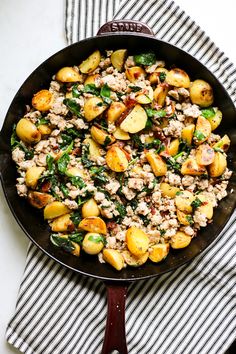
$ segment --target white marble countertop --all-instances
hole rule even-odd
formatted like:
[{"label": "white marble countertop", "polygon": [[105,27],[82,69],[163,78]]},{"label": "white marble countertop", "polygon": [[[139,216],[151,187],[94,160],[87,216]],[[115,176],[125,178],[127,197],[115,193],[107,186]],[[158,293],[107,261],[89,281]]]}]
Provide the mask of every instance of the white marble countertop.
[{"label": "white marble countertop", "polygon": [[[0,0],[0,41],[1,45],[0,68],[0,128],[8,108],[17,90],[28,75],[44,60],[55,52],[67,45],[64,33],[64,14],[65,0],[42,0],[38,1],[22,0]],[[7,324],[14,311],[17,294],[23,272],[28,241],[11,214],[6,202],[1,187],[0,190],[0,225],[2,225],[0,255],[0,282],[1,286],[0,297],[0,354],[17,353],[14,349],[6,343],[4,337]],[[224,5],[219,1],[212,1],[200,0],[196,3],[188,0],[175,0],[180,6],[199,24],[232,61],[236,63],[236,47],[234,42],[235,0],[227,0]]]}]

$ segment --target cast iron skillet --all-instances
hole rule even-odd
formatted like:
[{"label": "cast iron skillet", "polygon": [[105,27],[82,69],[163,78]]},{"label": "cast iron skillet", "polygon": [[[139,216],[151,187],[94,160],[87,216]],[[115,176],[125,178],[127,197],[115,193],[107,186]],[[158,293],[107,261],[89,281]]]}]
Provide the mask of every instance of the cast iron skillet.
[{"label": "cast iron skillet", "polygon": [[[175,269],[187,262],[204,250],[217,236],[231,215],[235,206],[235,198],[234,193],[221,201],[214,214],[214,222],[199,232],[199,234],[185,250],[171,251],[166,260],[159,264],[147,263],[139,268],[128,268],[118,272],[108,265],[99,263],[96,258],[85,255],[78,258],[65,253],[53,247],[49,241],[49,229],[40,212],[34,209],[24,200],[17,195],[15,186],[16,176],[16,169],[11,157],[10,138],[13,125],[25,114],[25,105],[30,104],[33,94],[41,89],[48,87],[52,77],[61,67],[73,65],[82,61],[96,49],[104,50],[109,49],[127,48],[132,53],[153,50],[160,59],[164,59],[169,65],[174,64],[178,67],[185,69],[189,74],[192,80],[198,78],[206,80],[213,86],[216,104],[223,113],[223,121],[219,130],[220,134],[228,133],[232,143],[229,153],[229,167],[235,171],[236,155],[231,154],[236,144],[236,110],[229,96],[223,87],[215,77],[207,68],[194,58],[178,48],[163,41],[155,39],[152,32],[145,24],[133,21],[117,21],[106,23],[98,32],[98,36],[89,38],[69,46],[53,55],[39,66],[26,80],[17,93],[11,104],[4,122],[0,138],[0,167],[1,179],[5,195],[10,208],[15,218],[28,237],[45,253],[56,261],[69,268],[84,275],[100,279],[106,281],[108,292],[108,313],[105,337],[102,354],[108,353],[116,348],[120,353],[127,353],[125,334],[125,317],[124,313],[126,292],[129,282],[154,277]],[[229,184],[229,190],[236,187],[235,174]]]}]

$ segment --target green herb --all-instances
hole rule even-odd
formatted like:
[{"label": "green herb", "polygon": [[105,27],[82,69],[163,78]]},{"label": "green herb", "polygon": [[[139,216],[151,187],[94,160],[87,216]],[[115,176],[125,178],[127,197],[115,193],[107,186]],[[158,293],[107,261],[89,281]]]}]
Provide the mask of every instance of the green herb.
[{"label": "green herb", "polygon": [[160,236],[164,237],[163,236],[165,235],[166,231],[167,230],[162,229],[158,230],[160,231]]},{"label": "green herb", "polygon": [[207,119],[211,118],[215,116],[215,112],[213,108],[211,107],[204,109],[201,110],[201,115]]},{"label": "green herb", "polygon": [[213,148],[215,152],[219,152],[223,153],[224,151],[224,150],[218,147],[215,147]]},{"label": "green herb", "polygon": [[72,113],[78,116],[78,117],[82,117],[80,111],[80,106],[72,99],[65,98],[63,101],[63,103],[67,106],[71,113]]},{"label": "green herb", "polygon": [[103,145],[106,147],[107,146],[111,143],[111,138],[107,135],[106,137]]},{"label": "green herb", "polygon": [[191,206],[195,209],[202,205],[202,201],[197,197],[195,199],[191,204]]},{"label": "green herb", "polygon": [[107,242],[104,236],[103,235],[99,235],[93,234],[89,236],[88,239],[88,240],[94,242],[94,243],[98,243],[102,242],[105,246]]},{"label": "green herb", "polygon": [[127,86],[132,90],[130,91],[137,92],[139,91],[142,90],[142,88],[138,86],[132,85]]},{"label": "green herb", "polygon": [[40,118],[39,118],[37,123],[36,126],[38,127],[39,125],[43,125],[51,123],[50,122],[47,118],[43,117],[42,117]]},{"label": "green herb", "polygon": [[65,197],[68,197],[69,193],[68,189],[63,183],[62,185],[61,183],[60,188]]},{"label": "green herb", "polygon": [[97,184],[102,185],[108,182],[108,180],[106,176],[102,173],[103,171],[104,173],[105,169],[103,166],[97,167],[93,166],[95,167],[91,167],[89,171],[90,171],[91,177]]},{"label": "green herb", "polygon": [[161,82],[164,82],[166,78],[166,75],[168,75],[164,72],[160,72],[160,73],[159,77]]},{"label": "green herb", "polygon": [[147,216],[143,215],[139,215],[139,216],[143,222],[144,226],[148,226],[148,225],[150,221]]},{"label": "green herb", "polygon": [[166,157],[166,162],[168,166],[174,170],[174,171],[179,172],[181,167],[181,164],[177,162],[176,161],[173,157],[168,157],[167,159]]},{"label": "green herb", "polygon": [[55,170],[54,158],[53,158],[49,153],[46,157],[47,168],[50,174],[54,174]]},{"label": "green herb", "polygon": [[111,90],[107,84],[106,84],[102,86],[100,93],[100,95],[105,103],[107,104],[111,104],[112,102],[111,97],[110,99],[111,91]]},{"label": "green herb", "polygon": [[82,178],[79,176],[72,176],[74,177],[70,177],[70,181],[72,185],[80,188],[81,189],[86,187],[86,185]]},{"label": "green herb", "polygon": [[79,131],[75,128],[69,128],[60,135],[63,141],[60,145],[60,148],[65,148],[72,143],[73,140],[77,138],[84,138],[84,134],[81,130]]},{"label": "green herb", "polygon": [[11,143],[12,150],[16,148],[17,147],[25,153],[25,158],[28,160],[33,158],[34,156],[33,150],[32,149],[28,149],[25,145],[18,140],[18,136],[16,134],[15,128],[16,130],[16,125],[14,125],[13,128],[13,130],[10,141]]},{"label": "green herb", "polygon": [[195,130],[194,135],[197,139],[199,141],[201,141],[205,139],[206,138],[204,134],[200,131],[199,130]]},{"label": "green herb", "polygon": [[119,221],[121,221],[126,215],[126,208],[122,203],[116,202],[115,201],[116,209],[119,213],[120,214],[119,217]]},{"label": "green herb", "polygon": [[188,156],[191,150],[191,146],[188,145],[185,141],[181,140],[180,139],[179,150],[181,152],[186,152],[187,154]]},{"label": "green herb", "polygon": [[134,56],[134,60],[136,64],[141,65],[148,65],[146,66],[153,65],[156,61],[156,57],[154,53],[150,52],[151,53],[145,53],[139,54]]},{"label": "green herb", "polygon": [[90,200],[92,196],[93,198],[93,192],[85,191],[85,196],[81,197],[83,196],[79,196],[77,202],[77,203],[79,207],[89,200],[89,198]]},{"label": "green herb", "polygon": [[141,151],[145,149],[152,149],[152,148],[156,149],[156,152],[159,152],[163,150],[164,148],[164,147],[159,139],[154,139],[152,142],[148,143],[142,143],[142,142],[139,135],[137,134],[133,134],[131,137],[131,138],[134,142],[139,151]]},{"label": "green herb", "polygon": [[139,160],[139,157],[137,157],[129,161],[128,166],[129,167],[134,164]]},{"label": "green herb", "polygon": [[68,153],[64,153],[58,160],[57,163],[58,171],[63,174],[65,174],[66,170],[67,170],[67,166],[70,161],[70,158]]},{"label": "green herb", "polygon": [[86,93],[90,93],[96,96],[99,96],[100,92],[98,88],[94,85],[96,84],[88,84],[84,86],[84,90],[82,90]]},{"label": "green herb", "polygon": [[73,252],[75,248],[71,241],[68,238],[64,237],[58,236],[58,234],[52,234],[50,237],[50,239],[53,245],[57,247],[62,248],[66,251],[70,253],[72,253]]},{"label": "green herb", "polygon": [[81,214],[81,212],[79,211],[75,211],[75,213],[74,211],[70,217],[71,220],[75,226],[78,226],[82,219]]},{"label": "green herb", "polygon": [[151,108],[145,108],[147,114],[149,118],[161,118],[166,116],[166,111],[162,109],[160,110],[155,110]]},{"label": "green herb", "polygon": [[190,223],[188,224],[193,225],[194,223],[193,219],[191,215],[186,215],[186,220]]},{"label": "green herb", "polygon": [[72,96],[75,98],[77,98],[81,96],[82,92],[78,90],[78,85],[74,84],[76,85],[73,85],[72,90]]},{"label": "green herb", "polygon": [[84,144],[82,147],[81,161],[84,166],[85,167],[89,168],[94,165],[94,162],[90,160],[89,156],[90,156],[89,148],[89,144]]},{"label": "green herb", "polygon": [[106,119],[100,119],[99,124],[100,122],[100,125],[103,129],[107,131],[108,129],[108,125]]},{"label": "green herb", "polygon": [[176,194],[178,196],[183,194],[183,192],[181,191],[177,191]]},{"label": "green herb", "polygon": [[148,118],[145,126],[145,129],[149,130],[152,129],[153,124],[152,120]]},{"label": "green herb", "polygon": [[82,232],[74,232],[69,235],[69,239],[74,242],[80,244],[82,243],[84,237],[84,233]]}]

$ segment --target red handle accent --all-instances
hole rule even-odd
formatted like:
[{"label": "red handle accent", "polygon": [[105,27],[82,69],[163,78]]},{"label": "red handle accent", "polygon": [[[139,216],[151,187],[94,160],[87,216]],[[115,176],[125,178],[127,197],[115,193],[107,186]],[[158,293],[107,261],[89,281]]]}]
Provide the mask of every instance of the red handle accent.
[{"label": "red handle accent", "polygon": [[107,283],[106,285],[107,289],[108,309],[107,317],[105,334],[102,351],[102,354],[110,354],[112,350],[117,350],[121,354],[128,354],[126,341],[125,322],[125,305],[127,290],[127,285],[111,284]]},{"label": "red handle accent", "polygon": [[129,20],[123,19],[125,20],[115,20],[105,23],[99,30],[97,34],[98,35],[99,35],[112,32],[112,33],[117,32],[129,32],[142,33],[154,36],[154,34],[150,27],[144,23],[137,21],[133,20]]}]

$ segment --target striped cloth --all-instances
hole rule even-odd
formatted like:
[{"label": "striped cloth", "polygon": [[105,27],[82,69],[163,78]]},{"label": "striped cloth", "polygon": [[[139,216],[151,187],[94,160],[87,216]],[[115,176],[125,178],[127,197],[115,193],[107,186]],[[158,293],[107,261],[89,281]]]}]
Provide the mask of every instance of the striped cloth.
[{"label": "striped cloth", "polygon": [[[236,228],[236,211],[223,231],[207,250],[194,259],[191,263],[158,278],[134,283],[129,287],[126,309],[126,327],[129,354],[220,354],[225,352],[236,337],[236,309],[235,292],[236,270],[236,243],[234,235]],[[105,287],[100,281],[84,277],[67,270],[47,257],[32,244],[28,252],[24,276],[21,284],[15,313],[8,326],[6,334],[7,340],[22,352],[29,354],[94,354],[101,352],[106,316],[106,304]],[[118,19],[125,18],[139,20],[147,23],[158,37],[178,46],[196,57],[216,75],[228,91],[232,98],[236,103],[236,71],[233,65],[198,26],[173,1],[167,0],[68,0],[66,10],[66,34],[69,43],[94,35],[103,23],[114,18]]]}]

